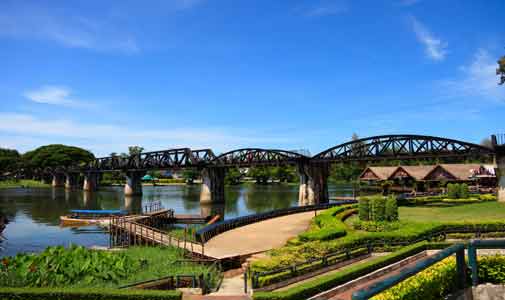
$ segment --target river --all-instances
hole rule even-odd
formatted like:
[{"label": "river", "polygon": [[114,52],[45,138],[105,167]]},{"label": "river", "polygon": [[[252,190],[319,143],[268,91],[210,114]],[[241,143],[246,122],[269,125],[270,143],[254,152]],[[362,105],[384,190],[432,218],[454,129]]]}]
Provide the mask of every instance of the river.
[{"label": "river", "polygon": [[[0,256],[7,256],[14,255],[19,252],[40,252],[48,246],[76,244],[87,246],[108,246],[109,240],[108,234],[101,228],[94,226],[75,228],[64,228],[59,226],[59,217],[68,213],[69,209],[125,209],[131,212],[139,212],[145,204],[155,201],[161,201],[163,207],[174,209],[175,213],[196,214],[221,214],[226,219],[278,209],[290,207],[298,205],[298,186],[294,185],[251,185],[227,186],[225,190],[226,204],[201,206],[199,202],[200,185],[143,186],[143,196],[132,198],[125,198],[122,187],[103,187],[93,193],[87,193],[80,190],[68,191],[62,188],[21,188],[0,190],[0,217],[8,220],[2,234],[4,238],[0,243]],[[330,197],[350,195],[349,186],[330,186],[329,191]]]}]

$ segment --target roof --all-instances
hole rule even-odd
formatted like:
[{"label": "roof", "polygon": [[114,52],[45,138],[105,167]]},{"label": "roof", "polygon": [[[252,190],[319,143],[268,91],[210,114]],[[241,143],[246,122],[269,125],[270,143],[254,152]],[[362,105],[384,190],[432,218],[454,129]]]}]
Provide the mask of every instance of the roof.
[{"label": "roof", "polygon": [[483,165],[479,164],[440,164],[440,166],[459,180],[467,180],[471,178],[473,174],[473,170],[478,170]]},{"label": "roof", "polygon": [[398,167],[396,166],[389,166],[387,167],[368,167],[364,170],[360,176],[361,178],[362,176],[362,175],[366,173],[367,170],[369,170],[377,176],[379,180],[384,180],[388,179],[391,175]]},{"label": "roof", "polygon": [[416,180],[426,180],[432,172],[440,168],[454,177],[455,180],[468,180],[474,177],[482,168],[487,171],[486,175],[494,176],[494,165],[468,164],[441,164],[437,165],[429,165],[407,166],[382,166],[368,167],[361,173],[360,178],[362,178],[369,171],[376,175],[378,180],[383,180],[394,179],[394,174],[398,171],[402,170]]},{"label": "roof", "polygon": [[[413,178],[417,180],[422,180],[437,166],[431,165],[421,165],[417,166],[401,166],[397,167],[398,170],[402,169]],[[390,177],[393,176],[396,171],[392,173]]]}]

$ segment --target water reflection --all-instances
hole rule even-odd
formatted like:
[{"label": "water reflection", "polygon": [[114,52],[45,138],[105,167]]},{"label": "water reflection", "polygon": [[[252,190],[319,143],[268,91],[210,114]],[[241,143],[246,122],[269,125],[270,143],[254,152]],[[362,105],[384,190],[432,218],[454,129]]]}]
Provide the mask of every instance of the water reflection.
[{"label": "water reflection", "polygon": [[[108,246],[108,237],[98,227],[89,227],[76,229],[64,228],[59,227],[59,217],[66,214],[72,209],[125,209],[132,213],[137,213],[141,211],[143,206],[153,201],[161,201],[163,207],[174,209],[176,214],[201,214],[205,216],[219,214],[225,219],[298,205],[298,186],[280,185],[270,185],[250,185],[230,186],[225,189],[225,203],[200,205],[200,185],[178,186],[145,186],[143,196],[124,197],[123,187],[102,187],[98,192],[85,192],[81,190],[66,190],[62,188],[30,189],[25,188],[0,190],[0,219],[3,215],[9,222],[3,233],[8,239],[1,244],[5,249],[0,255],[12,255],[20,251],[41,251],[47,246],[51,245],[75,243],[87,246],[97,245]],[[331,187],[330,196],[343,195],[347,192],[342,193]]]}]

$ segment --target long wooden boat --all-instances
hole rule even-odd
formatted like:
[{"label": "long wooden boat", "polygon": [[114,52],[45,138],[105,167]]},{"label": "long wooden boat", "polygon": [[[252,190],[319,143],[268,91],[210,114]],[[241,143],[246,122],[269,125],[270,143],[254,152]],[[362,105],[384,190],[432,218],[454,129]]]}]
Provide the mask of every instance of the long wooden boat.
[{"label": "long wooden boat", "polygon": [[127,211],[123,210],[71,210],[69,215],[64,216],[60,216],[60,226],[65,227],[74,227],[83,226],[96,225],[107,219],[112,216],[122,216],[127,215]]}]

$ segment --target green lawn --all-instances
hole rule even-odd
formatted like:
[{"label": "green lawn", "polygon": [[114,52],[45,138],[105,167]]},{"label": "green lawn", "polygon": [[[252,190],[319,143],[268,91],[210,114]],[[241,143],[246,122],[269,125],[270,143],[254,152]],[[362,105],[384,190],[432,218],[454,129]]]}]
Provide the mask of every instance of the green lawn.
[{"label": "green lawn", "polygon": [[439,207],[435,206],[402,207],[399,208],[399,216],[402,221],[433,222],[456,221],[482,221],[505,220],[505,203],[495,202],[483,202],[485,203],[468,204],[464,205]]},{"label": "green lawn", "polygon": [[0,189],[9,188],[34,187],[32,188],[49,187],[51,186],[50,184],[46,184],[36,180],[23,179],[18,181],[10,180],[0,181]]}]

